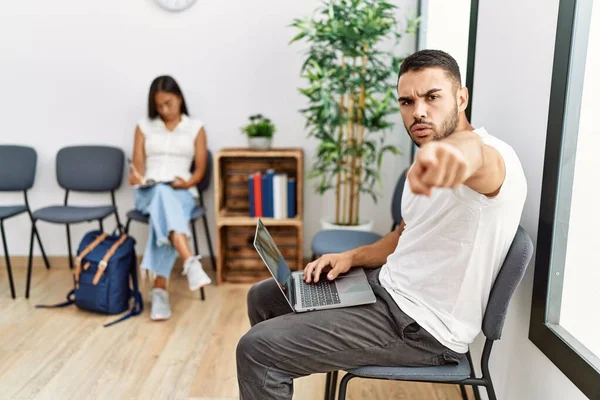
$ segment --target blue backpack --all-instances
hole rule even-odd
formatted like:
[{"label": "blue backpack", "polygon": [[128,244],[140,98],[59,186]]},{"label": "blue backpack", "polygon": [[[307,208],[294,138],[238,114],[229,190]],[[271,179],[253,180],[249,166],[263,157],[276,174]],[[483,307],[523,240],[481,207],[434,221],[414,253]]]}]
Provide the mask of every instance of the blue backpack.
[{"label": "blue backpack", "polygon": [[105,314],[121,314],[130,308],[130,300],[133,300],[133,304],[128,314],[114,321],[103,325],[106,327],[142,313],[143,309],[143,300],[139,290],[137,274],[137,261],[135,251],[135,240],[126,234],[118,235],[109,235],[100,231],[91,231],[84,236],[79,245],[74,270],[74,289],[67,294],[67,302],[51,305],[37,305],[38,308],[45,308],[64,307],[74,304],[80,309]]}]

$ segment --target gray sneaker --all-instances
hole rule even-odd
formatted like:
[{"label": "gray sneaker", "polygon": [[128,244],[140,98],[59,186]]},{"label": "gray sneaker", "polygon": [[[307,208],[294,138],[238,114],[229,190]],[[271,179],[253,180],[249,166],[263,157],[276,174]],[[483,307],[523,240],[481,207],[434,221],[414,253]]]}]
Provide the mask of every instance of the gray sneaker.
[{"label": "gray sneaker", "polygon": [[169,303],[169,296],[167,291],[163,289],[159,288],[153,288],[151,291],[151,306],[150,319],[155,321],[160,320],[165,320],[169,319],[172,315],[171,309]]}]

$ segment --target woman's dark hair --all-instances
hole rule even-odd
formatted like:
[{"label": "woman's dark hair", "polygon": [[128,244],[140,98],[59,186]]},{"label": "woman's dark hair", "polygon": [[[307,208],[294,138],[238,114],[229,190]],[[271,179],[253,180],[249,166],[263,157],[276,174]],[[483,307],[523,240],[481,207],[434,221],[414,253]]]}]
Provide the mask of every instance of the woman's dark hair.
[{"label": "woman's dark hair", "polygon": [[174,94],[178,96],[182,99],[181,108],[181,113],[189,116],[185,99],[179,86],[175,80],[170,76],[160,76],[155,78],[150,87],[148,102],[148,115],[151,120],[159,116],[159,114],[156,108],[155,97],[156,93],[161,91]]},{"label": "woman's dark hair", "polygon": [[455,59],[447,53],[439,50],[430,50],[426,49],[414,53],[408,57],[402,62],[398,76],[398,80],[402,74],[411,71],[417,71],[426,68],[437,67],[443,69],[449,78],[453,80],[458,89],[461,87],[461,77],[458,65]]}]

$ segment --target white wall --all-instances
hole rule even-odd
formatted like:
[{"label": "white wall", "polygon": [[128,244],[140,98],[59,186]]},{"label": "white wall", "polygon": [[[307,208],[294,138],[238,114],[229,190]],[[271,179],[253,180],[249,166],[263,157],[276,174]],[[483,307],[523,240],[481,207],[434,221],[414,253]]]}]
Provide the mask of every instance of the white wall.
[{"label": "white wall", "polygon": [[[146,113],[147,91],[153,78],[161,74],[172,74],[181,85],[191,113],[205,122],[210,150],[216,151],[223,147],[245,145],[245,139],[238,130],[250,114],[260,112],[272,118],[279,130],[274,139],[274,146],[299,146],[305,149],[307,171],[311,164],[316,142],[306,137],[303,118],[298,111],[305,103],[296,89],[306,84],[300,77],[300,67],[303,60],[303,45],[287,45],[295,33],[288,25],[295,18],[310,14],[320,1],[267,0],[200,1],[187,12],[172,14],[162,10],[151,0],[107,0],[94,2],[75,0],[23,0],[0,3],[0,142],[33,145],[38,152],[39,160],[36,184],[30,195],[33,209],[63,201],[63,193],[55,183],[54,157],[58,149],[65,145],[89,143],[117,145],[130,154],[135,123]],[[379,204],[384,210],[376,213],[377,208],[367,197],[361,202],[363,216],[375,218],[375,229],[383,234],[389,230],[391,217],[389,207],[394,184],[402,169],[408,165],[409,140],[399,124],[389,136],[389,142],[401,145],[407,156],[386,159],[384,165],[384,195]],[[333,194],[321,197],[313,193],[312,184],[305,190],[305,253],[309,251],[310,240],[319,227],[319,217],[333,213]],[[21,216],[5,223],[9,236],[9,251],[14,255],[27,255],[29,228],[27,217]],[[52,255],[66,254],[65,227],[40,223],[39,228],[47,252]],[[133,205],[131,189],[124,184],[117,196],[121,217]],[[416,12],[417,0],[397,0],[399,22]],[[72,201],[95,204],[109,199],[102,196],[76,195]],[[397,50],[399,54],[410,54],[415,48],[415,37],[410,37]],[[74,245],[86,230],[97,227],[83,224],[73,230]],[[1,194],[0,205],[20,202],[22,196]],[[145,243],[146,228],[136,225],[131,230],[141,243]],[[212,210],[214,195],[212,188],[208,194],[208,207]],[[212,212],[210,219],[213,241],[216,234]],[[207,247],[201,238],[201,253],[207,254]]]},{"label": "white wall", "polygon": [[[520,156],[528,181],[529,192],[521,223],[536,244],[547,121],[558,6],[558,0],[507,0],[502,2],[480,1],[474,84],[473,120],[476,126],[484,125],[489,131],[511,144]],[[502,339],[496,345],[492,355],[490,367],[499,399],[514,400],[576,400],[586,398],[528,339],[528,335],[534,264],[533,262],[511,304]],[[479,360],[480,349],[483,342],[479,340],[473,355]]]},{"label": "white wall", "polygon": [[437,49],[445,51],[452,55],[456,60],[459,66],[461,72],[462,84],[466,85],[466,73],[468,53],[468,43],[470,27],[470,16],[471,0],[422,0],[421,5],[422,13],[424,17],[421,23],[421,29],[419,32],[420,40],[419,44],[420,48]]}]

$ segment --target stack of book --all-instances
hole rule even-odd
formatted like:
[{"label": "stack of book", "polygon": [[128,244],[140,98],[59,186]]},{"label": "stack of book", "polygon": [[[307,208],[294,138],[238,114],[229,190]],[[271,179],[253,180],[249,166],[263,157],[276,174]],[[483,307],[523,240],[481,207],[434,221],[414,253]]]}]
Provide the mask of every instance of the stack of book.
[{"label": "stack of book", "polygon": [[292,178],[283,173],[275,173],[275,170],[270,169],[265,172],[256,172],[248,176],[249,210],[251,217],[259,217],[280,219],[285,218],[292,218],[296,216],[296,183],[295,178]]}]

